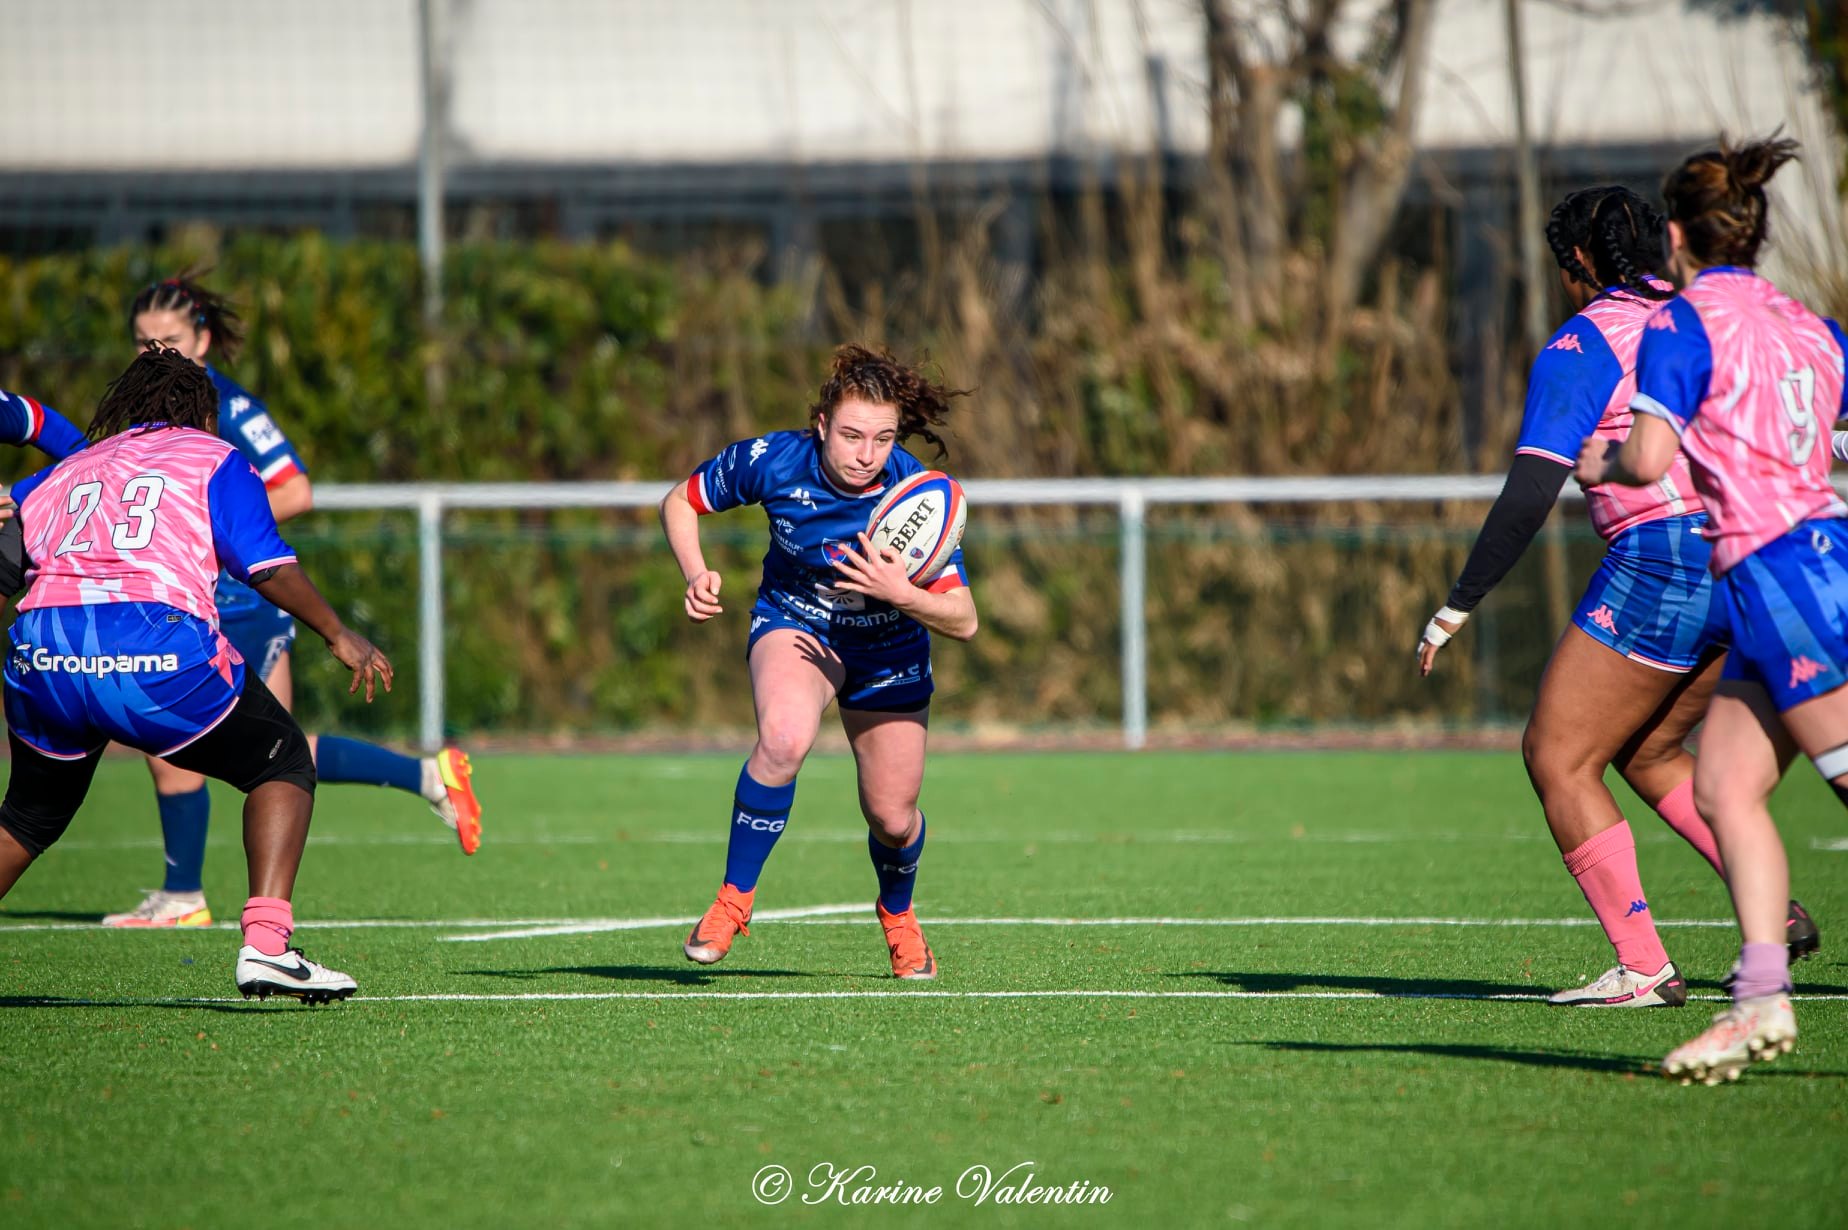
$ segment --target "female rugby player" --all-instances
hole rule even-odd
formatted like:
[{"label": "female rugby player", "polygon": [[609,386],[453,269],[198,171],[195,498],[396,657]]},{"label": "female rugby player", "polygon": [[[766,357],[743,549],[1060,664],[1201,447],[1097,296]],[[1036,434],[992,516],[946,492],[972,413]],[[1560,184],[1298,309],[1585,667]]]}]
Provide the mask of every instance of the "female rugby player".
[{"label": "female rugby player", "polygon": [[1665,1075],[1710,1083],[1737,1077],[1747,1065],[1789,1049],[1796,1036],[1785,934],[1788,864],[1767,800],[1799,748],[1848,803],[1848,507],[1831,486],[1827,430],[1845,411],[1843,333],[1752,271],[1767,231],[1766,181],[1798,151],[1792,140],[1769,140],[1694,155],[1670,173],[1664,185],[1672,272],[1683,291],[1650,318],[1638,353],[1634,426],[1623,441],[1592,437],[1582,443],[1577,475],[1586,486],[1656,484],[1684,454],[1709,514],[1710,567],[1730,626],[1731,652],[1707,713],[1695,779],[1696,800],[1718,842],[1744,943],[1731,980],[1733,1003],[1706,1031],[1665,1057]]},{"label": "female rugby player", "polygon": [[288,944],[294,925],[290,901],[311,815],[316,774],[305,738],[293,719],[231,649],[219,628],[212,597],[222,568],[314,628],[371,701],[377,683],[391,686],[392,668],[381,652],[344,626],[303,572],[277,531],[261,482],[249,464],[214,433],[219,395],[205,373],[177,351],[155,347],[141,354],[104,396],[91,427],[92,446],[14,486],[19,515],[5,533],[5,592],[28,586],[11,629],[3,685],[12,766],[0,815],[0,898],[32,862],[61,836],[83,801],[104,748],[111,739],[231,784],[246,794],[243,829],[250,884],[234,978],[244,994],[293,996],[310,1002],[345,997],[356,988],[351,977],[308,960]]},{"label": "female rugby player", "polygon": [[[1724,876],[1720,853],[1692,798],[1694,761],[1683,745],[1706,709],[1727,643],[1726,621],[1707,572],[1706,516],[1683,459],[1647,488],[1603,486],[1587,491],[1590,517],[1609,549],[1545,670],[1522,744],[1527,769],[1560,852],[1616,952],[1617,965],[1584,987],[1559,992],[1552,1003],[1617,1007],[1680,1006],[1687,986],[1661,943],[1641,885],[1632,834],[1603,778],[1606,765],[1614,766],[1641,798]],[[1662,222],[1658,213],[1630,189],[1610,185],[1571,193],[1554,209],[1546,230],[1567,297],[1578,310],[1535,360],[1513,467],[1446,605],[1430,622],[1419,648],[1421,671],[1428,676],[1439,650],[1518,559],[1546,521],[1587,434],[1614,440],[1629,431],[1636,351],[1645,321],[1673,291],[1654,275],[1661,258]],[[1789,940],[1798,956],[1815,951],[1820,939],[1800,904],[1791,902]]]},{"label": "female rugby player", "polygon": [[[218,394],[217,432],[245,455],[263,480],[275,519],[282,523],[312,508],[312,488],[304,463],[260,401],[208,363],[208,354],[233,355],[242,339],[239,317],[222,298],[185,275],[146,286],[132,301],[128,316],[137,347],[154,341],[180,352],[203,368]],[[467,755],[453,748],[421,761],[361,740],[309,735],[309,741],[320,782],[386,785],[422,796],[458,837],[465,853],[473,853],[480,843],[480,812]],[[203,776],[150,756],[167,860],[163,884],[132,910],[102,919],[109,926],[207,926],[213,921],[202,890],[202,871],[210,805]],[[220,578],[216,601],[223,631],[245,661],[250,663],[285,708],[292,707],[291,649],[296,631],[292,617],[228,574]]]},{"label": "female rugby player", "polygon": [[750,622],[747,656],[756,713],[757,741],[736,782],[724,879],[716,899],[684,943],[685,956],[704,965],[723,960],[738,933],[747,934],[758,877],[792,810],[796,778],[830,703],[836,703],[856,761],[860,799],[879,888],[876,913],[884,929],[894,976],[933,979],[938,969],[911,904],[926,828],[918,802],[923,775],[932,682],[929,633],[969,640],[977,631],[977,614],[959,551],[927,586],[914,585],[895,556],[874,551],[864,533],[870,512],[888,486],[927,468],[899,444],[915,435],[943,449],[937,431],[959,391],[948,390],[882,352],[851,344],[838,349],[805,430],[780,432],[730,445],[670,491],[660,505],[665,535],[686,580],[685,611],[695,623],[720,615],[721,575],[707,567],[699,542],[698,517],[752,503],[766,508],[771,540]]}]

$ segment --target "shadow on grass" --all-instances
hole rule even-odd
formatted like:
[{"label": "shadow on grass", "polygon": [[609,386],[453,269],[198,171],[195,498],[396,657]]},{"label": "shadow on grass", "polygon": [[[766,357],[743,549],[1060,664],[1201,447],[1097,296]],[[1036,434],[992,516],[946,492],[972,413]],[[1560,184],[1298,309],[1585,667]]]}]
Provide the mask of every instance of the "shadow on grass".
[{"label": "shadow on grass", "polygon": [[723,969],[682,966],[601,966],[554,967],[522,970],[474,970],[456,971],[462,976],[502,978],[523,981],[565,975],[599,978],[611,981],[645,983],[669,983],[682,986],[709,986],[719,982],[746,982],[754,978],[808,978],[817,976],[809,972],[774,969]]},{"label": "shadow on grass", "polygon": [[[1422,1055],[1438,1058],[1478,1060],[1538,1067],[1563,1068],[1660,1079],[1660,1058],[1629,1055],[1615,1055],[1562,1048],[1521,1048],[1486,1045],[1439,1043],[1336,1043],[1309,1041],[1276,1040],[1233,1043],[1237,1045],[1261,1046],[1276,1051],[1333,1054],[1357,1054],[1364,1053]],[[1787,1061],[1754,1065],[1742,1080],[1755,1081],[1767,1076],[1848,1081],[1848,1073],[1792,1069]]]},{"label": "shadow on grass", "polygon": [[267,1004],[234,1002],[217,1002],[186,998],[110,999],[75,998],[52,996],[0,996],[0,1010],[15,1009],[74,1009],[129,1008],[180,1009],[221,1013],[258,1013],[306,1007],[290,1003]]},{"label": "shadow on grass", "polygon": [[1392,998],[1429,999],[1481,999],[1504,998],[1522,1001],[1543,1001],[1552,991],[1529,984],[1508,984],[1482,981],[1427,978],[1416,979],[1315,973],[1251,973],[1216,971],[1188,971],[1170,977],[1211,979],[1237,990],[1272,993],[1316,990],[1364,992]]},{"label": "shadow on grass", "polygon": [[0,910],[0,922],[11,921],[43,921],[93,923],[99,926],[106,911],[60,911],[52,910],[24,911]]}]

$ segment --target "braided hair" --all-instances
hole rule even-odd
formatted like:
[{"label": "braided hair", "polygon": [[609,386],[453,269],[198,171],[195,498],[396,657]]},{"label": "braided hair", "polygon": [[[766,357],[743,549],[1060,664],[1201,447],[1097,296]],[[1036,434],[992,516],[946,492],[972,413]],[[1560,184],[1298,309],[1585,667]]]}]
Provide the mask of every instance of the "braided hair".
[{"label": "braided hair", "polygon": [[929,379],[922,372],[897,360],[884,347],[876,350],[863,345],[849,344],[839,347],[833,356],[830,374],[810,410],[811,424],[851,397],[875,404],[894,406],[898,413],[897,437],[900,442],[916,434],[936,447],[938,458],[947,454],[947,446],[934,429],[943,425],[953,398],[967,396],[970,391],[953,389]]},{"label": "braided hair", "polygon": [[[1573,191],[1554,208],[1546,227],[1546,238],[1560,268],[1593,290],[1616,286],[1653,301],[1669,299],[1673,292],[1654,285],[1651,280],[1663,263],[1664,220],[1646,200],[1632,190],[1615,184]],[[1587,270],[1574,251],[1583,250],[1591,257],[1593,269]]]},{"label": "braided hair", "polygon": [[87,437],[92,443],[142,426],[187,427],[209,432],[215,431],[219,400],[217,391],[206,371],[175,349],[150,342],[126,370],[109,385],[88,428]]},{"label": "braided hair", "polygon": [[173,310],[187,318],[195,329],[210,331],[213,346],[228,361],[233,357],[244,339],[241,318],[225,298],[204,288],[198,280],[202,272],[187,270],[173,277],[152,283],[142,289],[131,302],[128,315],[131,329],[136,318],[148,311]]}]

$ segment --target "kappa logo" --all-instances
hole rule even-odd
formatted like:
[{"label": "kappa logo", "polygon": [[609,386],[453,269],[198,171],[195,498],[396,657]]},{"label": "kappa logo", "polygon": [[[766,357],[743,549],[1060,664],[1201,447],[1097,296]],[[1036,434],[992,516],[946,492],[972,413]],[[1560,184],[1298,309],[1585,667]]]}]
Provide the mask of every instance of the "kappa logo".
[{"label": "kappa logo", "polygon": [[1652,330],[1664,330],[1678,333],[1673,317],[1665,307],[1659,310],[1648,319],[1647,327]]},{"label": "kappa logo", "polygon": [[1589,617],[1592,622],[1607,631],[1613,633],[1617,632],[1614,616],[1608,605],[1600,605]]},{"label": "kappa logo", "polygon": [[748,456],[748,465],[753,466],[768,450],[767,440],[763,438],[758,438],[751,444]]},{"label": "kappa logo", "polygon": [[1639,900],[1631,902],[1627,911],[1625,917],[1631,916],[1648,911],[1648,906],[1646,900]]},{"label": "kappa logo", "polygon": [[750,625],[749,631],[752,635],[760,628],[769,622],[769,617],[764,615],[753,615]]},{"label": "kappa logo", "polygon": [[788,498],[812,510],[817,508],[813,497],[813,493],[805,488],[799,486],[790,490],[787,494]]},{"label": "kappa logo", "polygon": [[1584,354],[1583,349],[1578,335],[1574,333],[1563,333],[1546,348],[1550,350]]},{"label": "kappa logo", "polygon": [[1806,656],[1799,656],[1791,661],[1791,666],[1788,687],[1794,688],[1810,682],[1825,673],[1827,669],[1824,665]]}]

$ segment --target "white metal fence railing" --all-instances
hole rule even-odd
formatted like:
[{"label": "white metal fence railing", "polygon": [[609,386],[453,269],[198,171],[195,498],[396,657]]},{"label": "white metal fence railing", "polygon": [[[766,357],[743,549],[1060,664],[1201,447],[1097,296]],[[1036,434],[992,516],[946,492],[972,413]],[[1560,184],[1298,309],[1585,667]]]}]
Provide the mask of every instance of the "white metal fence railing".
[{"label": "white metal fence railing", "polygon": [[[1152,504],[1245,504],[1486,501],[1499,494],[1503,476],[1440,475],[1319,478],[1201,478],[970,480],[965,485],[972,506],[1114,506],[1118,512],[1120,558],[1122,728],[1125,747],[1143,747],[1147,735],[1146,510]],[[457,509],[645,508],[658,504],[669,483],[644,482],[412,484],[331,484],[316,486],[316,508],[337,511],[414,510],[418,516],[420,738],[427,750],[439,747],[444,736],[445,614],[443,595],[443,529],[445,513]],[[1575,484],[1567,484],[1566,498],[1582,498]]]}]

